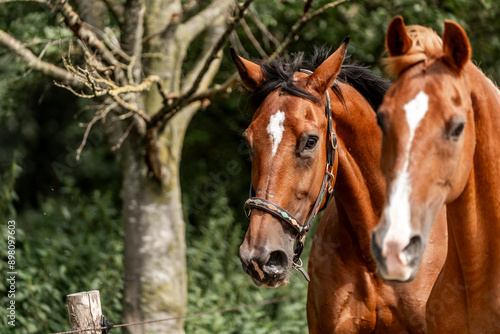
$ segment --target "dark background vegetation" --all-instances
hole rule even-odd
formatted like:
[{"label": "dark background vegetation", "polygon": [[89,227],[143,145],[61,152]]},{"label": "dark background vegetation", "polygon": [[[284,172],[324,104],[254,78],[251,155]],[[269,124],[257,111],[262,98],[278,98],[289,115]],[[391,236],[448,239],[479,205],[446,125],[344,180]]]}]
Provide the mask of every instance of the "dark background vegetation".
[{"label": "dark background vegetation", "polygon": [[[100,289],[104,315],[116,324],[120,322],[122,285],[121,175],[98,127],[94,128],[80,161],[75,161],[75,151],[81,141],[84,130],[79,124],[88,122],[93,115],[86,102],[53,85],[52,81],[35,72],[31,72],[8,51],[0,48],[0,236],[0,272],[6,273],[6,220],[16,220],[17,254],[16,333],[43,333],[68,330],[65,295],[82,291]],[[275,290],[257,288],[242,271],[237,254],[248,224],[242,212],[242,205],[248,194],[250,169],[241,134],[251,120],[242,92],[235,88],[231,94],[213,100],[206,110],[198,112],[191,123],[184,143],[181,178],[187,232],[189,289],[188,313],[207,311],[285,296],[291,298],[278,304],[188,319],[185,326],[187,333],[303,333],[307,331],[305,308],[307,284],[299,274],[294,274],[289,285]],[[473,58],[485,73],[495,81],[500,80],[500,6],[496,0],[465,1],[361,0],[345,3],[308,24],[289,52],[309,51],[313,45],[326,44],[336,48],[346,35],[350,35],[350,61],[368,66],[381,75],[379,61],[383,55],[385,30],[393,15],[403,15],[406,23],[428,25],[441,34],[444,18],[457,20],[467,32],[473,48]],[[20,36],[37,37],[41,43],[33,47],[40,52],[46,44],[41,41],[70,38],[63,29],[49,28],[45,23],[55,19],[49,10],[40,11],[40,3],[0,3],[0,28]],[[270,0],[257,2],[252,8],[278,39],[284,37],[302,9],[303,1]],[[7,330],[4,312],[7,301],[6,281],[0,282],[0,333]],[[222,67],[216,81],[221,82],[235,71],[225,47]],[[243,32],[238,32],[250,58],[261,58]],[[56,41],[43,57],[59,57],[61,48]],[[264,37],[247,21],[268,53],[273,53],[272,43],[266,46]]]}]

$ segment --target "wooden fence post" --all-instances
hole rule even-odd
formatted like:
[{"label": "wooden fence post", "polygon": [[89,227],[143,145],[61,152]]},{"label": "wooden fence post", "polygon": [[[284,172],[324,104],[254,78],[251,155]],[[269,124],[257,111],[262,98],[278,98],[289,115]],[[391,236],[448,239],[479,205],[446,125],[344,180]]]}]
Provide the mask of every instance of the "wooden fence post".
[{"label": "wooden fence post", "polygon": [[101,306],[100,295],[98,290],[93,290],[95,291],[83,292],[67,295],[67,306],[71,330],[96,329],[95,331],[89,331],[84,333],[95,334],[101,334],[101,329],[99,331],[102,313]]}]

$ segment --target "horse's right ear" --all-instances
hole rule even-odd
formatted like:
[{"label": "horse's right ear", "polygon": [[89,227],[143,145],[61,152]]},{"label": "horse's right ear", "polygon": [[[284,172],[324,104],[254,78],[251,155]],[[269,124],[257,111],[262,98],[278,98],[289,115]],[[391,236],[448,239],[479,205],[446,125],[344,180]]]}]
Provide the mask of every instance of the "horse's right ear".
[{"label": "horse's right ear", "polygon": [[407,33],[405,25],[402,16],[395,16],[391,21],[388,27],[386,38],[386,45],[388,52],[391,57],[396,56],[400,56],[406,54],[412,46],[412,40]]},{"label": "horse's right ear", "polygon": [[459,71],[464,67],[466,63],[470,60],[472,51],[470,45],[467,35],[463,28],[456,22],[449,20],[445,20],[445,27],[443,35],[443,46],[444,58],[449,64],[453,66]]},{"label": "horse's right ear", "polygon": [[243,83],[246,88],[252,91],[258,88],[264,81],[264,77],[262,73],[261,67],[257,64],[247,60],[239,56],[231,46],[230,51],[232,59],[239,73],[241,79]]}]

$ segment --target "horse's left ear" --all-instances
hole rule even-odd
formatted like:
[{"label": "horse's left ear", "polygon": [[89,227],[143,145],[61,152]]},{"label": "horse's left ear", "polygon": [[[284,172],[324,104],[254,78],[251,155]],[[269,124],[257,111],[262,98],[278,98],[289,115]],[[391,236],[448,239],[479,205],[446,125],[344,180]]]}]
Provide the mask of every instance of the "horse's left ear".
[{"label": "horse's left ear", "polygon": [[309,80],[309,84],[322,95],[326,92],[326,90],[332,86],[334,81],[339,73],[344,59],[347,47],[350,38],[351,37],[347,36],[342,43],[342,45],[330,56],[310,75]]},{"label": "horse's left ear", "polygon": [[471,58],[471,49],[469,41],[465,32],[463,28],[456,22],[449,20],[445,20],[445,26],[443,36],[443,47],[444,57],[445,61],[460,71]]},{"label": "horse's left ear", "polygon": [[264,82],[264,78],[261,67],[257,64],[243,58],[238,55],[234,49],[230,46],[230,51],[232,59],[239,73],[241,79],[244,85],[248,90],[252,91],[256,89]]}]

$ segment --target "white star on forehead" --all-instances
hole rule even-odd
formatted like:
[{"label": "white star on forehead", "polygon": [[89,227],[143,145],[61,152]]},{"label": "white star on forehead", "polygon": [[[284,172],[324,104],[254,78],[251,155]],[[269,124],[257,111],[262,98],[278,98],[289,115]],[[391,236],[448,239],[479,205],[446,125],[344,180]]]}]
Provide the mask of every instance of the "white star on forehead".
[{"label": "white star on forehead", "polygon": [[270,117],[270,121],[266,129],[267,129],[269,135],[271,140],[272,146],[272,158],[276,153],[279,145],[281,141],[283,136],[284,128],[283,124],[285,119],[285,112],[278,110],[275,114]]}]

